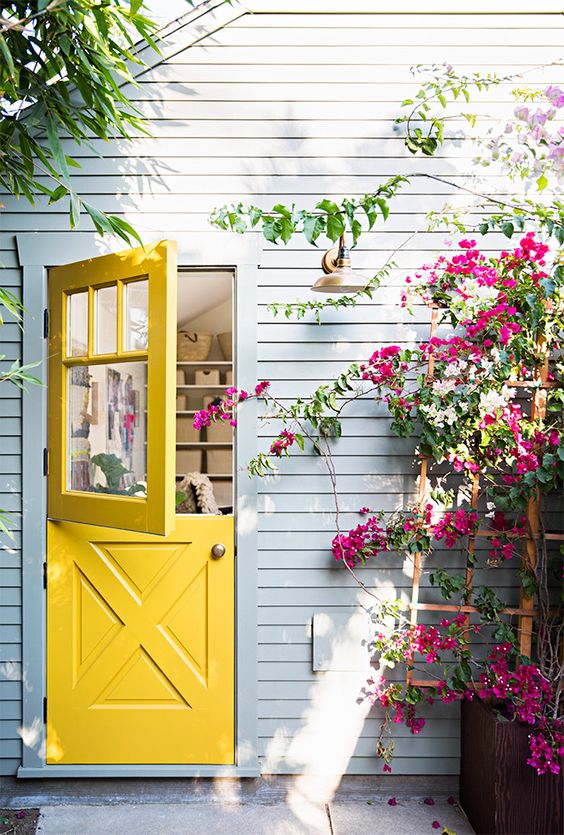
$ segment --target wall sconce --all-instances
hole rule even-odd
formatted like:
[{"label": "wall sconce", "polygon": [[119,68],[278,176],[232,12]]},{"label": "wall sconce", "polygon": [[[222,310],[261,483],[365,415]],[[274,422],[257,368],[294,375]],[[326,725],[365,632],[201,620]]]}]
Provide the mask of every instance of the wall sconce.
[{"label": "wall sconce", "polygon": [[329,249],[323,256],[321,264],[324,275],[317,279],[311,289],[316,292],[327,293],[358,293],[366,287],[370,279],[358,273],[352,271],[349,251],[345,243],[344,234],[340,239],[339,246]]}]

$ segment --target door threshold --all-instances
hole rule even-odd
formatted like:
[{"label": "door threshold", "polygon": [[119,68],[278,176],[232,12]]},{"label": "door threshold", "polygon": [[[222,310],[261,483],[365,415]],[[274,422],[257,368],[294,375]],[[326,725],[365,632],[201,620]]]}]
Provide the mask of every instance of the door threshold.
[{"label": "door threshold", "polygon": [[184,765],[180,764],[162,765],[140,764],[115,764],[109,765],[95,764],[72,765],[47,765],[43,767],[29,767],[21,766],[17,773],[17,778],[36,778],[45,779],[50,778],[81,777],[88,778],[103,777],[122,778],[131,777],[148,778],[153,777],[160,778],[189,777],[257,777],[259,773],[259,766],[216,765]]}]

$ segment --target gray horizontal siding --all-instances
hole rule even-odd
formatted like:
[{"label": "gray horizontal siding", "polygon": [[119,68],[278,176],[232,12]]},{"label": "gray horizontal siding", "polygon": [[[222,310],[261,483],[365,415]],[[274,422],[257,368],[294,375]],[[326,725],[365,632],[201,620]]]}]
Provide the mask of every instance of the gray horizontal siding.
[{"label": "gray horizontal siding", "polygon": [[[221,203],[248,199],[267,208],[279,199],[311,206],[324,195],[363,194],[398,172],[433,173],[464,184],[473,152],[467,141],[444,149],[433,160],[412,158],[391,125],[399,101],[415,92],[410,65],[447,61],[466,71],[527,71],[526,84],[562,82],[562,68],[538,69],[538,65],[560,58],[564,19],[558,15],[354,15],[247,14],[194,47],[181,50],[141,76],[142,87],[129,92],[154,119],[154,138],[135,138],[126,157],[116,143],[94,142],[100,157],[82,148],[75,187],[99,207],[128,218],[147,237],[162,229],[197,232],[208,229],[208,212]],[[345,705],[323,707],[330,689],[348,686],[338,673],[314,674],[311,662],[311,623],[314,612],[354,613],[367,598],[332,558],[328,546],[334,533],[331,488],[318,457],[306,454],[282,461],[281,474],[259,483],[258,529],[259,557],[259,744],[264,770],[290,774],[308,767],[301,740],[345,745],[349,773],[377,773],[382,769],[374,755],[379,710],[374,708],[354,738],[341,739],[337,732]],[[419,307],[413,319],[397,309],[404,277],[444,248],[445,233],[419,231],[394,258],[398,266],[372,300],[347,313],[326,313],[324,328],[307,319],[298,324],[270,317],[268,303],[312,297],[309,288],[319,273],[319,253],[297,238],[287,248],[265,244],[259,278],[259,376],[273,381],[273,390],[282,400],[305,394],[352,362],[369,356],[375,343],[391,341],[409,345],[427,335],[428,310]],[[0,389],[0,507],[11,507],[19,524],[0,567],[0,773],[14,773],[20,758],[21,685],[20,500],[21,482],[20,399],[13,387]],[[336,466],[344,506],[343,525],[358,523],[357,507],[364,504],[390,511],[415,500],[417,467],[412,440],[390,438],[390,421],[382,408],[364,399],[346,413],[343,439],[335,444]],[[353,257],[354,268],[374,273],[414,231],[424,229],[426,211],[440,208],[451,192],[448,185],[418,178],[396,199],[390,220],[363,237]],[[396,728],[396,774],[458,772],[457,704],[434,709],[423,708],[429,724],[419,738]],[[6,198],[0,244],[4,286],[21,291],[14,236],[19,231],[67,231],[68,221],[63,204],[30,212],[26,204]],[[389,556],[359,572],[367,585],[406,596],[409,590],[409,576],[399,557]],[[513,81],[488,92],[468,108],[485,116],[511,114]],[[2,352],[10,362],[20,355],[20,331],[9,323],[1,328]],[[483,181],[500,194],[510,194],[507,181],[487,169]],[[259,422],[260,444],[266,447],[277,427]],[[509,570],[495,574],[500,588],[511,597]],[[492,234],[484,242],[492,252],[506,241]],[[436,558],[457,567],[457,557],[440,552]],[[76,233],[77,238],[90,228],[86,220]],[[460,128],[459,121],[447,124],[449,133]],[[430,593],[425,576],[421,595]]]},{"label": "gray horizontal siding", "polygon": [[[21,562],[19,535],[15,533],[13,541],[4,535],[0,535],[0,652],[0,774],[12,773],[21,753],[21,742],[17,732],[21,717]],[[15,531],[21,528],[21,397],[18,389],[9,383],[4,383],[0,388],[0,509],[11,513]],[[5,367],[21,356],[21,331],[7,316],[4,324],[0,326],[0,354],[5,356],[0,366]],[[0,263],[3,267],[0,277],[0,284],[20,298],[21,288],[21,271],[15,267],[14,250],[0,253]]]}]

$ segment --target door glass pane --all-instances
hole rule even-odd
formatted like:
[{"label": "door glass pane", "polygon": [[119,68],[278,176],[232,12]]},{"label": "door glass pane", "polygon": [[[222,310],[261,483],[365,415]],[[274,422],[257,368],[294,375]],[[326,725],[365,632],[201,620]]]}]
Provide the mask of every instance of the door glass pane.
[{"label": "door glass pane", "polygon": [[101,288],[95,291],[95,354],[115,353],[117,349],[117,285],[110,286]]},{"label": "door glass pane", "polygon": [[67,490],[108,493],[116,495],[135,495],[142,498],[146,495],[147,442],[147,363],[143,361],[122,363],[107,363],[68,369],[68,435],[67,458]]},{"label": "door glass pane", "polygon": [[148,280],[129,282],[125,285],[125,308],[124,337],[124,351],[144,350],[148,349]]},{"label": "door glass pane", "polygon": [[78,357],[88,355],[88,291],[80,291],[82,292],[73,293],[68,296],[68,321],[67,344],[67,356]]}]

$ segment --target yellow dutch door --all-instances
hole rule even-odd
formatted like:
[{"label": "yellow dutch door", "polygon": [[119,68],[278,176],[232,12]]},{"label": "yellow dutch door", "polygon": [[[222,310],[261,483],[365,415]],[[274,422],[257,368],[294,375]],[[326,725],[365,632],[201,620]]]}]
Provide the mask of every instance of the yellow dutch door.
[{"label": "yellow dutch door", "polygon": [[[234,556],[232,515],[175,515],[176,269],[174,244],[163,242],[154,246],[101,257],[53,269],[49,275],[50,338],[49,365],[49,465],[47,571],[47,764],[224,764],[234,762]],[[213,559],[212,548],[221,542],[225,549],[220,559]]]}]

